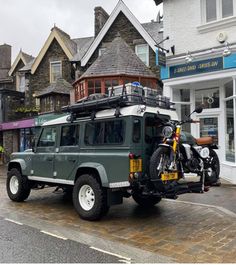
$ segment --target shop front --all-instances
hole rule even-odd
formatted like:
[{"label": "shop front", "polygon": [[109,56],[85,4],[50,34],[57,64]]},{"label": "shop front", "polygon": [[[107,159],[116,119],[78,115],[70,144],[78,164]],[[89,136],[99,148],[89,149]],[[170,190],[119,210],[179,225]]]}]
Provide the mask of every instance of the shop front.
[{"label": "shop front", "polygon": [[4,158],[4,162],[8,162],[10,157],[11,152],[23,151],[27,149],[32,148],[32,146],[34,135],[34,125],[35,127],[34,119],[25,119],[27,120],[22,120],[10,122],[2,123],[0,127],[3,135]]},{"label": "shop front", "polygon": [[191,117],[198,119],[200,122],[196,124],[186,125],[184,129],[190,132],[196,137],[212,136],[215,142],[219,147],[218,153],[221,163],[221,177],[235,184],[236,184],[236,154],[235,150],[236,130],[236,53],[226,57],[203,58],[205,60],[197,60],[190,63],[186,63],[170,64],[161,70],[161,75],[164,85],[164,96],[170,97],[172,101],[176,103],[176,108],[180,119],[189,114],[194,110],[197,105],[202,105],[204,109],[201,114],[195,114]]}]

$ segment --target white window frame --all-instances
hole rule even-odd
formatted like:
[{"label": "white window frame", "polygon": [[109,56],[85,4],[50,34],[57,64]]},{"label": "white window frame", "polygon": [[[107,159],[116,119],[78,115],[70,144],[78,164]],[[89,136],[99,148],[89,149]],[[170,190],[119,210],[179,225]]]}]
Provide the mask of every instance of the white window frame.
[{"label": "white window frame", "polygon": [[149,45],[147,44],[139,44],[135,46],[135,52],[137,56],[141,59],[139,56],[138,49],[140,47],[145,47],[146,49],[146,63],[144,62],[148,67],[149,65]]},{"label": "white window frame", "polygon": [[60,77],[62,77],[62,62],[60,61],[51,61],[50,64],[50,83],[55,83],[56,81],[57,80],[53,80],[52,73],[52,65],[55,64],[60,64]]},{"label": "white window frame", "polygon": [[203,33],[218,29],[224,27],[222,28],[229,27],[235,25],[236,25],[236,0],[233,0],[233,15],[228,17],[223,18],[222,15],[222,0],[216,0],[216,20],[209,22],[206,21],[206,0],[201,0],[201,25],[197,27],[199,33]]},{"label": "white window frame", "polygon": [[[25,88],[26,84],[25,75],[24,73],[19,73],[19,71],[16,75],[16,90],[20,92],[25,92]],[[21,81],[24,77],[24,84],[25,85],[21,86]]]},{"label": "white window frame", "polygon": [[235,16],[236,12],[235,7],[236,3],[235,0],[233,0],[233,14],[234,15],[223,18],[222,15],[222,0],[216,0],[216,20],[208,22],[206,20],[206,1],[208,0],[202,0],[202,13],[203,21],[201,22],[206,23],[211,23],[215,21],[220,21],[218,20],[224,19]]}]

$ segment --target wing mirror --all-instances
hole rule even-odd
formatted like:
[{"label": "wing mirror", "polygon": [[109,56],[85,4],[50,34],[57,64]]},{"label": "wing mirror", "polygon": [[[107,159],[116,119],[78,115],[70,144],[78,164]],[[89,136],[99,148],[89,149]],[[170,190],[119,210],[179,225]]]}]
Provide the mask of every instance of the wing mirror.
[{"label": "wing mirror", "polygon": [[196,107],[194,111],[194,112],[199,113],[201,113],[203,110],[202,106],[200,105]]}]

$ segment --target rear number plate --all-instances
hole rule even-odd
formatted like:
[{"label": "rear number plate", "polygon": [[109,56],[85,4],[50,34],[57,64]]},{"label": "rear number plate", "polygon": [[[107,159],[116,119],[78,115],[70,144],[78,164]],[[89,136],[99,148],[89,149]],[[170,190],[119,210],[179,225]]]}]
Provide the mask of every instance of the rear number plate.
[{"label": "rear number plate", "polygon": [[178,178],[178,173],[176,172],[172,172],[170,173],[162,173],[161,176],[162,181],[173,180],[179,179]]},{"label": "rear number plate", "polygon": [[142,170],[142,160],[140,159],[130,159],[130,172],[141,172]]}]

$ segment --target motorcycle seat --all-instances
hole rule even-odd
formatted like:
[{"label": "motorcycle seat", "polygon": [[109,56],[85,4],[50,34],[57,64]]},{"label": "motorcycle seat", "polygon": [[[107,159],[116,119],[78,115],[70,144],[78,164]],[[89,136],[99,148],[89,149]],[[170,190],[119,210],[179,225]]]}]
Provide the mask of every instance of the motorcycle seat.
[{"label": "motorcycle seat", "polygon": [[196,138],[196,143],[199,145],[208,145],[213,144],[213,138],[211,137],[203,137],[199,138]]}]

